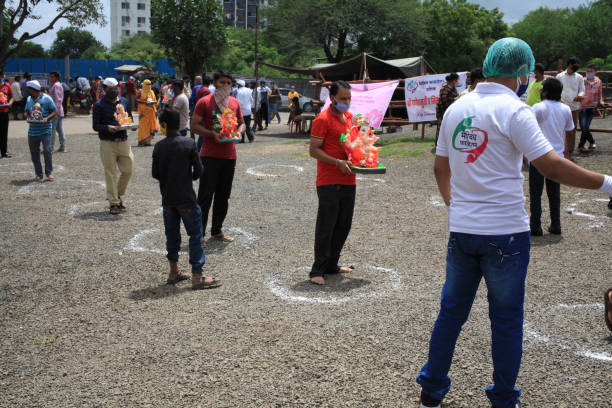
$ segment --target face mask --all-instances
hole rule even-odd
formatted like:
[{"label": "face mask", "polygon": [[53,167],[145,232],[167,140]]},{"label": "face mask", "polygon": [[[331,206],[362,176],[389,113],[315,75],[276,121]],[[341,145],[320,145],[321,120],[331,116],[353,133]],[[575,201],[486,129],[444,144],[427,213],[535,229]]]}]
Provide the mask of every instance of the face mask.
[{"label": "face mask", "polygon": [[528,83],[523,84],[520,77],[517,77],[517,85],[515,89],[515,92],[519,97],[523,95],[527,89],[528,87]]},{"label": "face mask", "polygon": [[587,79],[592,80],[595,78],[595,74],[593,73],[587,73],[586,75]]},{"label": "face mask", "polygon": [[116,100],[116,99],[118,96],[118,90],[110,90],[105,93],[105,98],[112,101]]},{"label": "face mask", "polygon": [[573,65],[572,68],[573,71],[576,72],[578,71],[580,67],[578,66],[580,65]]},{"label": "face mask", "polygon": [[345,104],[334,100],[334,104],[333,105],[336,110],[342,113],[343,113],[349,110],[350,106],[350,104]]}]

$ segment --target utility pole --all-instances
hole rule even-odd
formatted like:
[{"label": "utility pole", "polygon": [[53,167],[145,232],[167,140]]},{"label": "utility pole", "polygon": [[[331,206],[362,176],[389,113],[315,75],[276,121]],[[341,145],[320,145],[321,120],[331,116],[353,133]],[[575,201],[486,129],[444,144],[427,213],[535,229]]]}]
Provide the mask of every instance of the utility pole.
[{"label": "utility pole", "polygon": [[256,13],[255,36],[255,45],[254,54],[255,62],[254,60],[255,68],[254,66],[255,86],[255,100],[256,118],[257,116],[257,110],[259,94],[258,89],[259,76],[258,69],[258,28],[259,24],[258,15],[258,4],[256,4]]}]

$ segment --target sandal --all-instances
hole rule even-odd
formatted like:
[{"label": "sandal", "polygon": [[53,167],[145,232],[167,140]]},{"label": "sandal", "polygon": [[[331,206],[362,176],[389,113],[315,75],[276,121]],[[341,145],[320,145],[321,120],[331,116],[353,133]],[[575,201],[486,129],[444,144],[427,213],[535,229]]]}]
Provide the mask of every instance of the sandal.
[{"label": "sandal", "polygon": [[206,283],[205,278],[202,278],[199,283],[192,284],[192,290],[197,290],[210,289],[215,288],[221,286],[221,282],[220,279],[216,278],[212,278],[211,282],[207,282]]},{"label": "sandal", "polygon": [[120,213],[119,206],[117,205],[111,205],[109,211],[110,214],[113,215],[118,215]]},{"label": "sandal", "polygon": [[126,207],[124,202],[123,202],[120,197],[119,200],[120,198],[120,202],[118,206],[119,210],[125,211],[126,209],[127,211],[127,207]]},{"label": "sandal", "polygon": [[232,237],[225,235],[221,232],[221,233],[214,235],[212,235],[212,238],[214,238],[223,242],[233,242],[234,240]]},{"label": "sandal", "polygon": [[611,320],[610,315],[612,312],[612,288],[607,290],[604,296],[605,312],[605,319],[607,327],[612,331],[612,318]]},{"label": "sandal", "polygon": [[40,182],[42,178],[40,177],[42,176],[37,176],[34,178],[34,182]]},{"label": "sandal", "polygon": [[178,274],[170,274],[168,278],[166,283],[170,285],[173,285],[179,282],[189,279],[189,276],[181,273],[176,273]]},{"label": "sandal", "polygon": [[55,179],[53,175],[48,175],[47,177],[48,181],[52,182]]}]

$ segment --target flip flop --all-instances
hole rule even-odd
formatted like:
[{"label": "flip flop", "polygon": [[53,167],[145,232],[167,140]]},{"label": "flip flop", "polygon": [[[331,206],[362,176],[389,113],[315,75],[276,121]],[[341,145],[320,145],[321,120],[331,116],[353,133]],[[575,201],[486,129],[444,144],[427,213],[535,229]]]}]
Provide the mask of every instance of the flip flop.
[{"label": "flip flop", "polygon": [[221,234],[213,235],[212,237],[220,241],[227,242],[233,242],[234,240],[232,237],[224,235],[223,233],[219,233]]},{"label": "flip flop", "polygon": [[170,285],[173,285],[181,281],[183,281],[189,279],[189,276],[181,273],[178,273],[175,277],[174,279],[168,278],[166,283]]},{"label": "flip flop", "polygon": [[612,331],[612,321],[609,317],[609,315],[612,311],[612,288],[611,288],[606,291],[604,295],[605,313],[605,319],[607,327]]},{"label": "flip flop", "polygon": [[219,278],[215,278],[210,282],[205,282],[204,278],[202,278],[201,282],[196,284],[192,284],[191,290],[197,290],[210,289],[215,288],[221,286],[221,282]]}]

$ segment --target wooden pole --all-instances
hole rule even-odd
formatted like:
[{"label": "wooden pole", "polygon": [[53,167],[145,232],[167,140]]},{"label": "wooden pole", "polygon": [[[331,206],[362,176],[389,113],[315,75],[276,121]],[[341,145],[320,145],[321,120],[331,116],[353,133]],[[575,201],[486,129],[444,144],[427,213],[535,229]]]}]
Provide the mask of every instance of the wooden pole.
[{"label": "wooden pole", "polygon": [[258,5],[256,5],[256,14],[255,37],[255,47],[254,51],[255,63],[254,71],[255,81],[255,97],[254,104],[255,102],[256,116],[257,114],[257,107],[259,94],[258,89],[259,76],[258,69],[258,27],[259,23],[258,18]]}]

